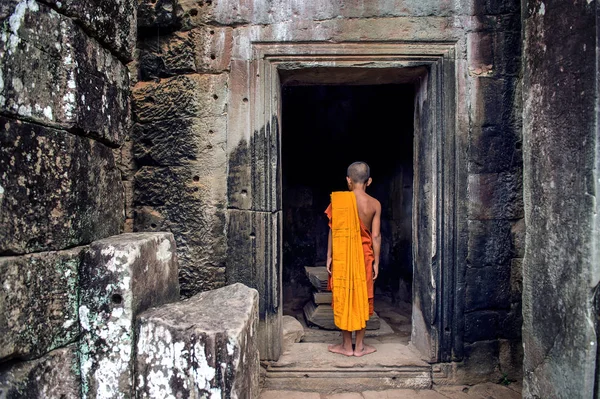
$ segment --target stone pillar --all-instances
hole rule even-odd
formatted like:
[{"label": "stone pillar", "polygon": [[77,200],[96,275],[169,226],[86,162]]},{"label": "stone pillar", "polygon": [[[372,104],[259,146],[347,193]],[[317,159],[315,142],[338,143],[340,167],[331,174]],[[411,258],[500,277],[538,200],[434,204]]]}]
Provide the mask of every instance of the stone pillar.
[{"label": "stone pillar", "polygon": [[250,399],[259,398],[259,357],[257,343],[258,311],[258,292],[240,283],[236,283],[216,290],[204,292],[185,300],[149,310],[138,316],[138,336],[136,362],[136,393],[138,398],[197,397],[210,397]]},{"label": "stone pillar", "polygon": [[208,2],[160,2],[141,0],[139,4],[138,82],[133,89],[133,111],[135,123],[131,135],[133,158],[138,168],[130,178],[133,183],[134,231],[169,231],[174,234],[180,265],[181,295],[187,297],[202,291],[220,287],[225,284],[227,173],[227,157],[225,147],[227,125],[229,68],[233,31],[231,27],[211,26],[203,18],[203,6]]},{"label": "stone pillar", "polygon": [[598,2],[586,2],[528,0],[523,2],[524,17],[523,119],[524,183],[526,239],[523,267],[523,302],[524,398],[568,398],[572,399],[597,397],[598,310],[596,304],[600,272],[598,255],[600,249],[598,209],[600,160],[598,129],[598,45]]},{"label": "stone pillar", "polygon": [[135,316],[150,307],[179,300],[179,289],[177,275],[177,260],[173,236],[169,233],[128,233],[93,242],[84,254],[80,271],[81,295],[79,313],[81,329],[80,349],[82,388],[83,397],[104,398],[124,398],[133,396],[133,358],[135,339]]}]

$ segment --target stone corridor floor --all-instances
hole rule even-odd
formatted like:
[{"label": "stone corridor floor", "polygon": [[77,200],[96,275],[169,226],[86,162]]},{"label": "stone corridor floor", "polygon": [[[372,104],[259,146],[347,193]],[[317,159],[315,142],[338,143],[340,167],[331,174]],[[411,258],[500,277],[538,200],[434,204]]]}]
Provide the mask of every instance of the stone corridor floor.
[{"label": "stone corridor floor", "polygon": [[507,386],[491,383],[484,383],[472,386],[458,385],[446,385],[438,386],[434,385],[432,389],[412,390],[414,389],[394,389],[378,391],[373,390],[358,392],[328,393],[276,390],[264,390],[261,392],[260,399],[409,399],[413,398],[418,399],[517,399],[521,398],[521,385],[514,383]]},{"label": "stone corridor floor", "polygon": [[[421,368],[430,366],[420,360],[418,356],[410,350],[411,314],[411,307],[408,303],[392,305],[389,301],[379,299],[375,301],[376,310],[382,321],[382,328],[378,331],[367,331],[365,342],[376,346],[379,350],[374,354],[358,359],[327,353],[326,344],[339,342],[341,338],[340,331],[329,331],[308,326],[302,314],[303,303],[288,303],[284,312],[298,320],[302,325],[304,331],[302,340],[298,343],[287,344],[283,354],[279,361],[264,366],[260,399],[460,399],[521,399],[521,385],[513,382],[507,386],[494,383],[485,383],[472,386],[460,385],[432,385],[430,371],[424,372]],[[399,380],[405,379],[410,384],[381,390],[378,378],[382,368],[386,370],[395,369]],[[364,374],[353,375],[350,371],[357,367],[366,370]],[[432,389],[413,389],[432,386]],[[422,378],[419,374],[427,375],[429,379]],[[308,378],[298,379],[298,374]]]}]

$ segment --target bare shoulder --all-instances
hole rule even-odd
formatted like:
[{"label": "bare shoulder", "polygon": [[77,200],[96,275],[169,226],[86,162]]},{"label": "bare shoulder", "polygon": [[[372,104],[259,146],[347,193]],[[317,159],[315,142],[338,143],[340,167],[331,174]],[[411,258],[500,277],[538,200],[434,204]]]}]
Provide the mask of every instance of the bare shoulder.
[{"label": "bare shoulder", "polygon": [[381,206],[380,201],[373,197],[369,195],[367,195],[370,206],[371,206],[377,210],[381,210]]}]

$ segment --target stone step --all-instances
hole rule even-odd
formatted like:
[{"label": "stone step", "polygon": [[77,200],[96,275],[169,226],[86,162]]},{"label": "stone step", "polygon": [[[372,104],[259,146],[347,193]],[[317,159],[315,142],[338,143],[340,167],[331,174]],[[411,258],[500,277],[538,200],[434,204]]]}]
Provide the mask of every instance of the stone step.
[{"label": "stone step", "polygon": [[409,346],[396,343],[391,343],[375,345],[377,352],[361,357],[348,357],[327,351],[327,344],[321,343],[296,343],[286,350],[277,362],[272,362],[263,369],[264,377],[264,389],[278,389],[312,391],[318,392],[337,391],[354,392],[358,391],[405,388],[418,389],[429,389],[432,385],[432,369],[431,365],[421,360],[416,352]]},{"label": "stone step", "polygon": [[328,273],[326,267],[306,266],[305,270],[310,281],[315,288],[320,291],[327,291],[327,286],[329,274]]},{"label": "stone step", "polygon": [[313,292],[313,299],[315,304],[320,305],[322,304],[331,305],[332,301],[332,292],[322,292],[317,291]]},{"label": "stone step", "polygon": [[[318,305],[311,301],[309,301],[304,307],[304,314],[308,324],[318,326],[318,327],[330,330],[336,330],[339,329],[335,326],[332,306],[323,304]],[[374,313],[367,322],[366,329],[369,330],[375,330],[379,329],[381,325],[379,317],[375,311]]]}]

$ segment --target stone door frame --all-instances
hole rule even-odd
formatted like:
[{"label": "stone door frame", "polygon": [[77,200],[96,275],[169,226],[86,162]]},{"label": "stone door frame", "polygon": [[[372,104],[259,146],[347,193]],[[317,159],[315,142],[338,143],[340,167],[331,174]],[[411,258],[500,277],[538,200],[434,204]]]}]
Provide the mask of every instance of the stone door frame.
[{"label": "stone door frame", "polygon": [[[382,83],[390,75],[392,80],[383,83],[405,83],[407,78],[417,84],[416,110],[418,102],[425,103],[429,127],[420,129],[427,141],[426,160],[427,180],[425,190],[427,200],[426,211],[431,228],[427,236],[430,242],[418,244],[425,247],[432,260],[426,267],[432,285],[426,289],[431,297],[429,308],[423,311],[429,316],[416,321],[413,311],[413,340],[425,360],[432,362],[452,361],[452,353],[462,352],[460,335],[462,312],[456,282],[456,176],[455,127],[457,123],[455,58],[457,42],[373,42],[331,43],[327,42],[279,43],[252,42],[248,60],[232,60],[228,130],[228,151],[242,143],[248,146],[243,162],[247,163],[245,177],[238,178],[247,181],[243,190],[228,184],[230,202],[229,245],[245,245],[253,254],[251,258],[234,259],[236,250],[230,251],[227,267],[234,271],[229,281],[238,280],[258,289],[260,296],[259,350],[263,359],[277,360],[281,352],[282,282],[282,240],[281,127],[281,84],[292,82],[351,84],[342,80],[334,82],[328,81],[327,73],[319,74],[320,70],[332,71],[338,68],[357,71],[356,78],[364,84]],[[240,232],[246,232],[250,238],[246,244]],[[415,158],[420,140],[415,139]],[[241,207],[247,211],[245,215],[238,214]],[[409,74],[401,73],[409,70],[418,72]],[[399,72],[395,81],[393,70]],[[416,222],[413,210],[413,230]],[[241,264],[245,260],[253,264]]]}]

